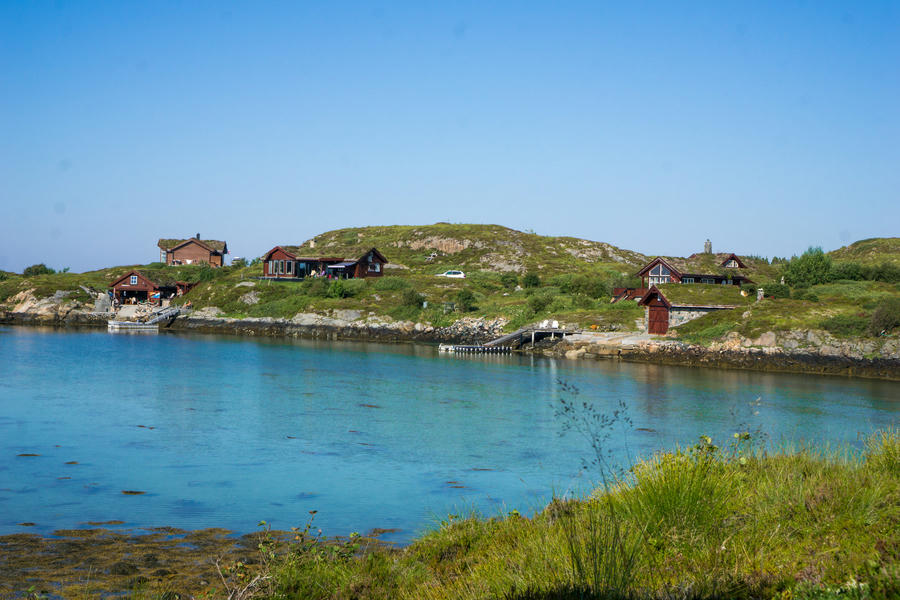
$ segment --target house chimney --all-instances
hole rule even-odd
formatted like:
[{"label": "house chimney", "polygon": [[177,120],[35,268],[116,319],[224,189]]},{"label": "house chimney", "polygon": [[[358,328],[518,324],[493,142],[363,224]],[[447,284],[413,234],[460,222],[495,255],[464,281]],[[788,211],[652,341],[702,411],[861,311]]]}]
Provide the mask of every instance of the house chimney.
[{"label": "house chimney", "polygon": [[708,238],[704,244],[704,253],[709,254],[713,253],[712,252],[712,248],[711,243],[709,239]]},{"label": "house chimney", "polygon": [[310,249],[311,248],[315,248],[315,240],[313,239],[312,238],[309,242]]},{"label": "house chimney", "polygon": [[195,239],[200,240],[200,233],[198,232],[195,237]]}]

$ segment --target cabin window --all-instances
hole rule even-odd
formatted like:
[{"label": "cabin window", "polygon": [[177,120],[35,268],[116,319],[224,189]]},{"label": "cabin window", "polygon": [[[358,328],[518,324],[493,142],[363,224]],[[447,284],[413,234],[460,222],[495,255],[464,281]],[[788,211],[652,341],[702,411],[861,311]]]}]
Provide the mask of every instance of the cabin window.
[{"label": "cabin window", "polygon": [[268,264],[268,270],[270,275],[276,274],[275,273],[275,262],[273,261],[269,261]]},{"label": "cabin window", "polygon": [[671,282],[671,271],[666,267],[661,264],[659,264],[652,269],[651,268],[649,280],[651,285],[667,283]]},{"label": "cabin window", "polygon": [[138,281],[138,277],[136,275],[132,275],[131,277],[130,275],[130,285],[137,285]]},{"label": "cabin window", "polygon": [[286,266],[286,273],[289,274],[293,274],[293,261],[287,261]]},{"label": "cabin window", "polygon": [[682,279],[682,283],[691,284],[695,283],[695,279],[692,277],[685,277],[683,278]]},{"label": "cabin window", "polygon": [[380,272],[380,264],[378,263],[370,263],[368,266],[368,271],[377,273]]},{"label": "cabin window", "polygon": [[731,281],[726,279],[721,282],[722,285],[731,285]]},{"label": "cabin window", "polygon": [[731,259],[726,262],[725,267],[730,268],[737,268],[738,264],[736,260],[735,259]]},{"label": "cabin window", "polygon": [[713,284],[715,283],[714,279],[710,278],[702,278],[701,281],[701,283],[706,284]]}]

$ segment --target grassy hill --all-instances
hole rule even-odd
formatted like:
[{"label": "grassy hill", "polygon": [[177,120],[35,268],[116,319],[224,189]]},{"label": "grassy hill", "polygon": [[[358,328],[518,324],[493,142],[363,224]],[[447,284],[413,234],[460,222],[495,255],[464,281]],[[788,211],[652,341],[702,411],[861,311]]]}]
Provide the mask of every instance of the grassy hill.
[{"label": "grassy hill", "polygon": [[873,265],[888,263],[900,266],[900,236],[890,238],[872,238],[858,241],[828,253],[834,262],[854,262],[864,265]]},{"label": "grassy hill", "polygon": [[[304,242],[280,240],[283,245],[300,245],[312,256],[358,257],[375,246],[391,261],[382,278],[364,280],[283,282],[261,281],[262,264],[215,269],[198,266],[167,267],[160,264],[113,267],[81,274],[60,273],[27,277],[16,274],[0,273],[0,308],[11,309],[18,293],[27,291],[37,298],[52,297],[57,290],[71,290],[65,301],[91,301],[91,293],[105,290],[111,281],[134,268],[155,270],[168,278],[199,283],[190,293],[175,302],[191,302],[195,308],[216,307],[226,316],[291,318],[299,312],[325,312],[340,309],[404,320],[428,322],[437,327],[446,326],[463,316],[506,317],[509,329],[551,317],[570,324],[604,330],[633,330],[644,311],[633,302],[610,304],[612,287],[641,284],[633,275],[652,257],[605,243],[569,237],[540,236],[496,225],[440,224],[417,226],[381,226],[343,229],[326,232]],[[707,342],[735,330],[745,335],[788,329],[824,329],[845,337],[865,335],[867,324],[881,305],[892,298],[900,298],[900,289],[892,276],[873,281],[847,281],[839,277],[827,284],[806,289],[787,290],[790,297],[753,304],[751,311],[723,310],[676,328],[672,333],[690,341]],[[880,264],[900,259],[900,238],[865,239],[829,254],[835,264],[856,264],[890,275]],[[764,288],[781,277],[780,267],[760,258],[743,256],[747,275]],[[715,273],[716,264],[705,265],[714,255],[696,255],[686,258],[669,257],[673,262],[690,263]],[[466,279],[449,279],[434,276],[448,269],[462,269]],[[696,285],[672,290],[674,294],[700,291]]]},{"label": "grassy hill", "polygon": [[[527,233],[496,225],[438,223],[424,226],[380,226],[334,230],[317,236],[311,240],[316,245],[310,252],[322,255],[356,257],[375,246],[392,262],[417,272],[437,273],[452,268],[498,272],[510,272],[522,274],[532,270],[544,278],[561,273],[598,273],[630,275],[649,260],[645,255],[604,243],[569,237],[551,237]],[[310,239],[302,244],[309,249]],[[425,262],[434,253],[436,257]]]}]

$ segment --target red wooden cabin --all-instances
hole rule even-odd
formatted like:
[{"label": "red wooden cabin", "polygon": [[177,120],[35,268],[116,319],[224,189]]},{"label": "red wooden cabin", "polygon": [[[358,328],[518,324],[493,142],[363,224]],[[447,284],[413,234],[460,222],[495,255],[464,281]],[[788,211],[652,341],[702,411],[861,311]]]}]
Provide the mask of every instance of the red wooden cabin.
[{"label": "red wooden cabin", "polygon": [[215,267],[220,267],[224,265],[224,255],[228,253],[227,242],[217,240],[200,240],[199,232],[195,237],[186,239],[160,239],[157,244],[160,249],[160,260],[168,265],[199,264],[206,263]]},{"label": "red wooden cabin", "polygon": [[301,252],[302,248],[297,246],[276,246],[263,256],[263,277],[277,279],[300,279],[310,276],[326,276],[334,278],[350,278],[379,277],[383,275],[385,264],[389,261],[374,247],[357,259],[336,257],[304,257]]}]

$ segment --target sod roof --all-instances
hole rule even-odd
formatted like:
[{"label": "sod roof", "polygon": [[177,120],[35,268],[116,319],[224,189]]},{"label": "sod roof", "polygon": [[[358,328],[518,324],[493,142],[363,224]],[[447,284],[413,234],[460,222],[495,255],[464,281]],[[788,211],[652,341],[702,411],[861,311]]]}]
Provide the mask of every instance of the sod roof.
[{"label": "sod roof", "polygon": [[660,256],[656,257],[645,265],[638,273],[643,271],[659,257],[683,275],[713,275],[743,277],[758,282],[772,280],[776,271],[765,260],[754,257],[746,257],[735,255],[746,266],[742,268],[732,268],[721,266],[733,253],[718,253],[716,254],[696,254],[686,258],[682,257]]},{"label": "sod roof", "polygon": [[192,240],[199,241],[204,245],[217,252],[223,252],[227,245],[225,241],[215,240],[196,240],[196,238],[186,238],[182,239],[170,238],[162,238],[158,240],[158,248],[169,250],[176,247],[185,242]]},{"label": "sod roof", "polygon": [[740,306],[752,304],[755,300],[755,295],[742,296],[740,287],[735,285],[689,284],[680,284],[672,283],[655,286],[672,306]]}]

